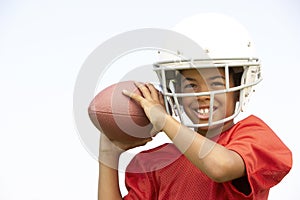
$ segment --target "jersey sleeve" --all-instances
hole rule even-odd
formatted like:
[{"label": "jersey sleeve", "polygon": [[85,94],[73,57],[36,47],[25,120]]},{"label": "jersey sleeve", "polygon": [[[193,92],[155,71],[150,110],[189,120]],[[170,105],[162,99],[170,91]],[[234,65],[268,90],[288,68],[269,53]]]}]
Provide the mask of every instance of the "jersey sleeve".
[{"label": "jersey sleeve", "polygon": [[251,189],[251,193],[259,194],[259,193],[267,191],[272,187],[280,182],[290,170],[292,165],[292,156],[290,151],[271,129],[261,120],[253,116],[244,124],[239,124],[235,129],[233,134],[230,139],[231,141],[227,143],[226,147],[238,153],[243,159],[246,167],[247,179]]},{"label": "jersey sleeve", "polygon": [[[122,199],[129,200],[149,199],[155,199],[155,191],[151,182],[153,179],[149,178],[151,177],[151,174],[149,173],[127,173],[126,176],[126,187],[128,191],[128,194]],[[154,192],[149,192],[152,191]]]},{"label": "jersey sleeve", "polygon": [[153,199],[157,199],[157,185],[155,177],[155,165],[162,160],[156,160],[160,158],[160,151],[165,145],[159,147],[142,152],[136,155],[131,161],[127,167],[125,177],[125,183],[128,193],[123,199],[128,200]]},{"label": "jersey sleeve", "polygon": [[124,198],[126,200],[154,199],[159,199],[160,185],[161,184],[160,179],[159,171],[166,166],[170,165],[172,163],[181,156],[181,153],[171,144],[166,143],[155,148],[138,153],[132,160],[127,167],[125,177],[125,183],[128,193]]}]

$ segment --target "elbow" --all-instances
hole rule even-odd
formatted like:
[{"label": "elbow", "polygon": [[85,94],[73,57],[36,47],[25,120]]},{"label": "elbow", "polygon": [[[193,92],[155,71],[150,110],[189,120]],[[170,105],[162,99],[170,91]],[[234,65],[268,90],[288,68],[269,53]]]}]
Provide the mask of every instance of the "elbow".
[{"label": "elbow", "polygon": [[223,183],[229,181],[228,179],[227,179],[223,176],[212,176],[210,177],[214,182],[219,183]]},{"label": "elbow", "polygon": [[213,181],[217,183],[221,183],[229,181],[230,180],[226,177],[226,173],[222,171],[225,171],[223,170],[219,169],[221,170],[216,171],[218,170],[214,170],[214,172],[208,175],[210,179],[214,180]]},{"label": "elbow", "polygon": [[209,174],[206,174],[215,182],[220,183],[227,182],[240,177],[243,175],[243,171],[242,174],[239,169],[235,166],[233,162],[229,160],[218,163],[218,165],[214,167],[210,170]]}]

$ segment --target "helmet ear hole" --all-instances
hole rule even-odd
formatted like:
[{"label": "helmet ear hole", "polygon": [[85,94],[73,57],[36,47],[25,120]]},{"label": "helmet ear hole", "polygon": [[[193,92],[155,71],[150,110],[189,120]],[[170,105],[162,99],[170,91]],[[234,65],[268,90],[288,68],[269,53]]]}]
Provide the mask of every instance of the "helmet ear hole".
[{"label": "helmet ear hole", "polygon": [[234,85],[236,87],[241,85],[243,73],[244,71],[243,67],[233,67],[235,68],[230,68],[230,73],[234,74],[233,75]]},{"label": "helmet ear hole", "polygon": [[[236,87],[240,86],[242,82],[242,78],[244,70],[243,67],[232,67],[234,68],[230,68],[230,73],[232,73],[232,77],[234,82],[234,87]],[[240,90],[238,90],[234,92],[235,100],[237,102],[241,101],[240,100]]]}]

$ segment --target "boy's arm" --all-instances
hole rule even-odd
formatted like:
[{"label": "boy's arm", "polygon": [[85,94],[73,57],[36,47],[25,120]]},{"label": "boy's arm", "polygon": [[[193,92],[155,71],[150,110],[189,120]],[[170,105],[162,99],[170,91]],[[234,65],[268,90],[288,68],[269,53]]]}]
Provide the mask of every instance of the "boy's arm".
[{"label": "boy's arm", "polygon": [[118,170],[117,170],[106,165],[100,162],[99,163],[99,175],[98,194],[98,200],[121,200],[122,198],[119,188],[118,181]]},{"label": "boy's arm", "polygon": [[142,146],[148,142],[152,140],[152,138],[147,138],[139,140],[135,142],[129,143],[123,143],[119,141],[112,141],[107,138],[104,134],[101,134],[99,153],[99,172],[98,195],[98,200],[121,200],[122,196],[119,188],[118,171],[118,167],[120,155],[125,151],[135,147]]},{"label": "boy's arm", "polygon": [[164,131],[182,153],[198,168],[213,180],[217,182],[226,182],[241,177],[245,175],[245,165],[241,156],[237,153],[228,149],[201,135],[176,121],[173,117],[167,114],[164,108],[161,104],[161,94],[150,84],[144,85],[136,83],[143,95],[143,97],[135,93],[131,93],[127,91],[123,91],[123,94],[133,99],[142,106],[147,116],[157,131]]},{"label": "boy's arm", "polygon": [[112,143],[105,135],[101,134],[100,146],[99,153],[99,169],[98,196],[98,200],[121,200],[122,198],[118,182],[118,166],[119,158],[122,152],[122,150],[115,147]]},{"label": "boy's arm", "polygon": [[243,160],[239,154],[234,151],[232,151],[217,143],[209,139],[181,124],[173,118],[171,116],[167,116],[163,130],[183,154],[197,167],[213,180],[217,182],[225,182],[241,177],[245,175],[245,165]]}]

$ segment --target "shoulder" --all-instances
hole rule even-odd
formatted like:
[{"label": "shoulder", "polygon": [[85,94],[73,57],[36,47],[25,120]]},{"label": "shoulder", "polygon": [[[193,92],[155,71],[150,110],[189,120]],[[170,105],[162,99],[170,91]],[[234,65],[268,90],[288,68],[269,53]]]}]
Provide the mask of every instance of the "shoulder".
[{"label": "shoulder", "polygon": [[292,165],[292,155],[289,149],[269,126],[261,119],[252,115],[235,124],[231,129],[223,133],[218,141],[227,148],[236,152],[242,157],[246,166],[247,174],[251,185],[255,183],[256,184],[264,182],[266,187],[269,188],[277,184],[289,171]]},{"label": "shoulder", "polygon": [[251,126],[259,126],[267,128],[269,128],[269,127],[263,120],[258,117],[254,115],[251,115],[242,120],[236,123],[236,127]]},{"label": "shoulder", "polygon": [[261,119],[253,115],[252,115],[235,124],[232,128],[222,133],[219,139],[219,143],[226,147],[233,148],[240,148],[242,149],[246,147],[245,151],[247,148],[254,147],[273,151],[274,150],[277,152],[282,150],[285,151],[290,151],[287,147],[271,128]]},{"label": "shoulder", "polygon": [[238,122],[230,129],[222,133],[221,137],[231,139],[231,140],[236,138],[241,139],[243,139],[240,137],[245,137],[254,139],[257,138],[271,137],[272,138],[278,138],[274,131],[261,119],[256,116],[252,115],[251,115],[246,118]]}]

